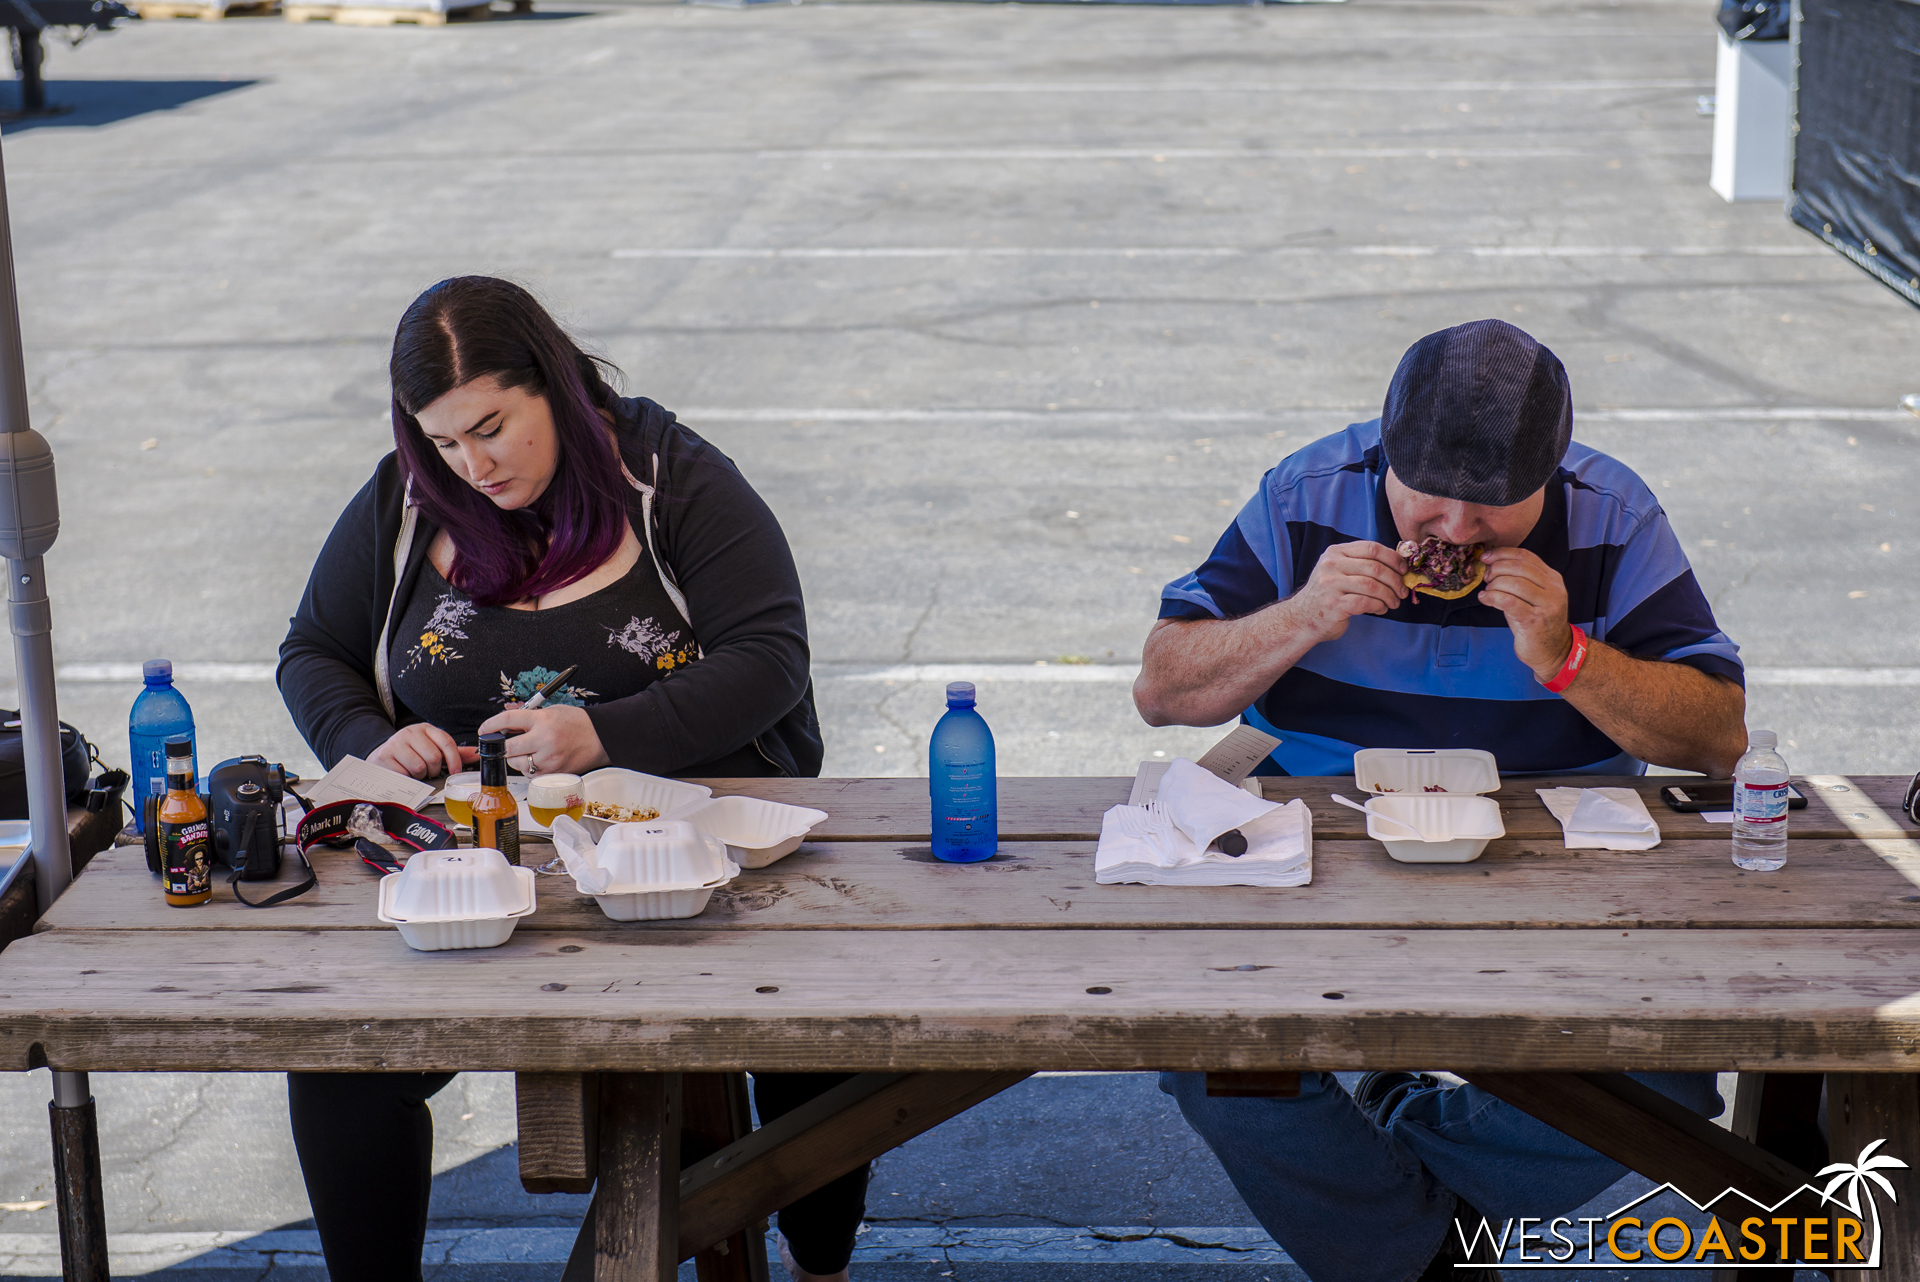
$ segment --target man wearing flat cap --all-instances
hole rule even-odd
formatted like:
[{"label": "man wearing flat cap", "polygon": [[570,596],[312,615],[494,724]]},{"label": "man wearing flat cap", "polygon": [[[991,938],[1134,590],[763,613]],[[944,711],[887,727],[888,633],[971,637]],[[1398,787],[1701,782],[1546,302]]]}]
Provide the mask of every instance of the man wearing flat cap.
[{"label": "man wearing flat cap", "polygon": [[[1640,773],[1650,763],[1724,777],[1745,748],[1743,671],[1736,647],[1719,628],[1655,496],[1626,465],[1571,440],[1571,400],[1565,369],[1553,353],[1512,324],[1482,319],[1425,336],[1409,349],[1393,376],[1380,418],[1311,443],[1276,465],[1198,570],[1166,585],[1133,695],[1148,723],[1211,726],[1238,716],[1282,740],[1258,774],[1350,775],[1356,748],[1485,748],[1507,773]],[[1605,1189],[1625,1168],[1477,1089],[1406,1074],[1367,1074],[1350,1094],[1329,1074],[1307,1074],[1296,1099],[1207,1099],[1201,1074],[1164,1074],[1161,1084],[1216,1153],[1259,1220],[1316,1282],[1381,1282],[1472,1277],[1451,1220],[1562,1215]],[[1403,545],[1430,539],[1483,547],[1484,583],[1452,600],[1408,591]],[[1721,1111],[1711,1074],[1636,1074],[1643,1082],[1709,1117]]]}]

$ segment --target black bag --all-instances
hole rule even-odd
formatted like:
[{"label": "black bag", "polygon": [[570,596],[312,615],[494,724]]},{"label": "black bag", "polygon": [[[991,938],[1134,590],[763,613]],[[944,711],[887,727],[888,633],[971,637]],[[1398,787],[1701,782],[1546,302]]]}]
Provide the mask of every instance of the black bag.
[{"label": "black bag", "polygon": [[1730,39],[1759,41],[1786,40],[1790,35],[1791,0],[1722,0],[1716,19]]},{"label": "black bag", "polygon": [[[0,709],[0,819],[24,820],[29,818],[29,810],[21,717],[19,711]],[[63,722],[60,726],[62,757],[63,787],[70,804],[85,804],[92,764],[97,755],[93,747],[75,727]]]}]

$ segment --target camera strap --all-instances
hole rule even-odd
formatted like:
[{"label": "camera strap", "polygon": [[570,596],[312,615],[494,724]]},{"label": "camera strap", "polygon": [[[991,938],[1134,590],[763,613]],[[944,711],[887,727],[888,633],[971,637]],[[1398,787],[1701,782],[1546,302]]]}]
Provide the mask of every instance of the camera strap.
[{"label": "camera strap", "polygon": [[458,841],[452,830],[432,818],[399,804],[344,799],[311,808],[298,824],[295,844],[304,862],[308,850],[315,844],[345,844],[351,840],[363,861],[383,873],[399,872],[401,864],[377,842],[383,838],[414,851],[458,848]]}]

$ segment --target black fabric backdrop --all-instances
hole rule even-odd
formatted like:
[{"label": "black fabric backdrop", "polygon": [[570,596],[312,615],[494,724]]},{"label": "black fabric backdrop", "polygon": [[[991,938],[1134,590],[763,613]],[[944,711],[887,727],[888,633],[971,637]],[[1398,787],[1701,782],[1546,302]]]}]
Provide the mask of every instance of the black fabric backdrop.
[{"label": "black fabric backdrop", "polygon": [[1795,26],[1796,106],[1789,216],[1920,307],[1920,3],[1915,0],[1799,0]]}]

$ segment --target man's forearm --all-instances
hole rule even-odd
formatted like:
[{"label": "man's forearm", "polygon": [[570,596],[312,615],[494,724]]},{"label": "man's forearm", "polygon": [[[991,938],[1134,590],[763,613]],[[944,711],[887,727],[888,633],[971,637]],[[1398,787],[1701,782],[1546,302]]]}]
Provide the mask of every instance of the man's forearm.
[{"label": "man's forearm", "polygon": [[1638,660],[1615,648],[1595,642],[1578,676],[1562,696],[1627,753],[1651,764],[1725,777],[1745,748],[1744,693],[1739,686],[1681,663]]},{"label": "man's forearm", "polygon": [[1282,601],[1237,620],[1161,620],[1151,632],[1144,647],[1142,671],[1133,688],[1136,707],[1150,725],[1216,725],[1235,718],[1319,641],[1305,630],[1290,602]]}]

